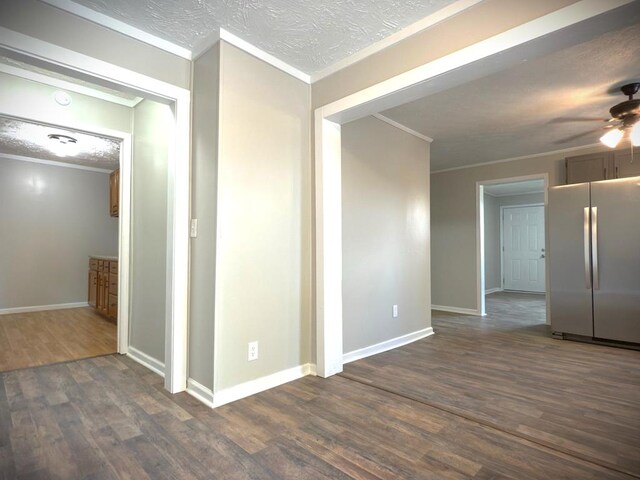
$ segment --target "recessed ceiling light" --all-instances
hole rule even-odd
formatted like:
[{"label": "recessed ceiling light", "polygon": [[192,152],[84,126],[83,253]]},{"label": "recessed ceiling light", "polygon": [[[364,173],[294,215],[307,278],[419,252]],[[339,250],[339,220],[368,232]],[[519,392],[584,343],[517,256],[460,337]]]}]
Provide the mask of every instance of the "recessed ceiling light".
[{"label": "recessed ceiling light", "polygon": [[69,94],[63,91],[59,90],[55,91],[53,95],[54,99],[59,105],[63,106],[67,106],[71,104],[71,98]]}]

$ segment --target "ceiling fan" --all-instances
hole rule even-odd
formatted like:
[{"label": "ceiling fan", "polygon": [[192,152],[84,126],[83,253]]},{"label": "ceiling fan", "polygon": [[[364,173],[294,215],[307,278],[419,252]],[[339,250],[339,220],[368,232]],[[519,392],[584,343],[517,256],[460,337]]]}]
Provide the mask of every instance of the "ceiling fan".
[{"label": "ceiling fan", "polygon": [[615,148],[627,133],[633,146],[640,146],[640,99],[634,99],[634,95],[640,90],[640,82],[623,85],[620,89],[624,95],[628,96],[628,99],[612,107],[609,111],[612,117],[608,122],[618,122],[604,128],[611,128],[599,139],[603,144],[611,148]]}]

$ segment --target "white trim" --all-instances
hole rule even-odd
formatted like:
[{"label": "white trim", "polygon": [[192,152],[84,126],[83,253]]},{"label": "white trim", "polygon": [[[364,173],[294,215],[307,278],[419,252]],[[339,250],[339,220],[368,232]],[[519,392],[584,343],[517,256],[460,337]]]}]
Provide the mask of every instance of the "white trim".
[{"label": "white trim", "polygon": [[298,366],[280,371],[270,375],[240,384],[214,393],[214,407],[218,407],[229,403],[264,391],[281,385],[298,379],[311,374],[311,363]]},{"label": "white trim", "polygon": [[71,309],[76,308],[87,307],[89,306],[87,302],[77,302],[73,303],[57,304],[34,306],[20,307],[16,307],[0,309],[0,315],[4,315],[21,313],[36,312],[54,310]]},{"label": "white trim", "polygon": [[334,63],[311,75],[311,81],[315,82],[333,74],[340,70],[344,69],[396,44],[441,22],[459,13],[468,8],[481,2],[483,0],[460,0],[447,6],[388,36],[368,46],[345,58]]},{"label": "white trim", "polygon": [[343,354],[343,363],[349,363],[364,358],[391,350],[403,346],[434,334],[433,327],[429,327],[388,340]]},{"label": "white trim", "polygon": [[475,309],[464,308],[449,306],[436,305],[432,305],[431,308],[433,310],[460,314],[476,316],[485,316],[486,315],[481,315],[479,311]]},{"label": "white trim", "polygon": [[[607,2],[596,0],[580,0],[575,3],[449,54],[317,108],[314,113],[315,123],[315,213],[316,357],[319,376],[328,376],[342,371],[342,272],[341,157],[340,124],[364,117],[430,94],[454,80],[458,82],[487,75],[516,64],[524,58],[532,58],[560,47],[582,42],[593,33],[592,23],[586,21],[607,13],[607,20],[611,27],[624,24],[629,15],[628,8],[618,8],[630,4],[634,0],[611,0]],[[480,279],[478,289],[483,290]],[[485,300],[483,295],[477,304]]]},{"label": "white trim", "polygon": [[379,113],[375,113],[377,114],[373,114],[374,117],[409,134],[421,139],[429,143],[433,143],[433,139],[414,130],[410,129],[410,128],[387,117]]},{"label": "white trim", "polygon": [[132,346],[129,346],[127,354],[128,357],[164,378],[165,376],[165,364],[145,353]]},{"label": "white trim", "polygon": [[196,43],[196,44],[192,49],[192,61],[196,60],[216,44],[220,41],[221,37],[220,32],[221,29],[215,29],[211,34]]},{"label": "white trim", "polygon": [[485,188],[484,194],[495,198],[499,198],[515,196],[531,195],[536,194],[542,194],[545,192],[542,190],[537,190],[524,192],[512,193],[496,194],[488,192],[487,192]]},{"label": "white trim", "polygon": [[310,76],[307,74],[264,51],[220,27],[220,39],[252,55],[257,58],[294,77],[308,84],[311,84]]},{"label": "white trim", "polygon": [[22,161],[47,165],[59,167],[69,168],[109,174],[114,170],[111,170],[98,168],[64,162],[60,162],[51,160],[40,159],[36,158],[18,155],[2,153],[0,151],[0,158],[18,161]]},{"label": "white trim", "polygon": [[503,290],[503,288],[499,287],[494,287],[496,288],[486,289],[485,292],[485,296],[488,295],[495,293],[502,292]]},{"label": "white trim", "polygon": [[[557,150],[522,156],[486,162],[463,166],[437,170],[431,172],[432,175],[435,174],[483,166],[503,163],[547,156],[564,153],[570,153],[576,151],[597,147],[602,147],[602,143],[597,143],[577,147],[573,147]],[[497,196],[496,194],[491,196]]]},{"label": "white trim", "polygon": [[0,72],[17,77],[73,92],[131,108],[135,107],[143,99],[140,97],[129,99],[65,80],[56,78],[32,71],[0,63]]},{"label": "white trim", "polygon": [[191,378],[188,378],[187,382],[187,386],[186,393],[192,396],[204,404],[211,408],[214,408],[214,400],[213,391]]},{"label": "white trim", "polygon": [[187,48],[183,47],[134,27],[128,24],[69,0],[41,0],[45,3],[57,8],[114,31],[153,46],[180,57],[190,60],[192,59],[191,51]]},{"label": "white trim", "polygon": [[77,72],[82,76],[104,81],[110,84],[124,86],[139,92],[146,97],[166,99],[174,102],[175,122],[175,134],[172,138],[173,148],[169,151],[170,179],[168,221],[169,225],[167,243],[169,249],[167,270],[174,275],[167,279],[167,292],[171,292],[171,298],[167,301],[165,360],[167,367],[167,374],[165,378],[165,388],[173,394],[185,390],[187,381],[187,342],[189,275],[189,216],[190,194],[190,112],[191,94],[189,90],[59,46],[14,31],[0,26],[0,52],[7,50],[46,62],[55,70],[61,68]]}]

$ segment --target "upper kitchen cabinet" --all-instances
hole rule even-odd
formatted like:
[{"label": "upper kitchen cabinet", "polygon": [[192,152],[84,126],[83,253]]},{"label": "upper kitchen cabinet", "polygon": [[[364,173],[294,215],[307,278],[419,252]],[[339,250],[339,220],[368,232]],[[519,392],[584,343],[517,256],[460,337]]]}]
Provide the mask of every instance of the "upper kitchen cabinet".
[{"label": "upper kitchen cabinet", "polygon": [[110,212],[111,217],[119,217],[119,194],[120,176],[119,169],[114,171],[110,175],[109,186]]},{"label": "upper kitchen cabinet", "polygon": [[630,148],[619,149],[619,150],[569,157],[565,159],[566,165],[566,184],[572,184],[604,180],[610,179],[631,177],[640,175],[640,148],[635,148],[632,157]]},{"label": "upper kitchen cabinet", "polygon": [[611,178],[611,170],[612,152],[603,152],[599,153],[589,154],[566,158],[566,174],[567,184],[572,184],[603,180]]},{"label": "upper kitchen cabinet", "polygon": [[631,152],[631,148],[620,150],[616,150],[614,153],[614,172],[615,178],[622,178],[627,177],[640,176],[640,148],[634,148],[632,156]]}]

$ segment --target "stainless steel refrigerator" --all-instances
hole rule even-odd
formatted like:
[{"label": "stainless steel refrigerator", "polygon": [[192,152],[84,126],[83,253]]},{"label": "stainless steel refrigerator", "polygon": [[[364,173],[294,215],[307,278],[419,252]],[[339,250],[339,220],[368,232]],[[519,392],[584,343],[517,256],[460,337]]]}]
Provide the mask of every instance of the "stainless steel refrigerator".
[{"label": "stainless steel refrigerator", "polygon": [[554,187],[550,188],[548,201],[549,231],[548,265],[550,278],[550,319],[553,332],[605,340],[640,343],[640,177],[628,178]]}]

